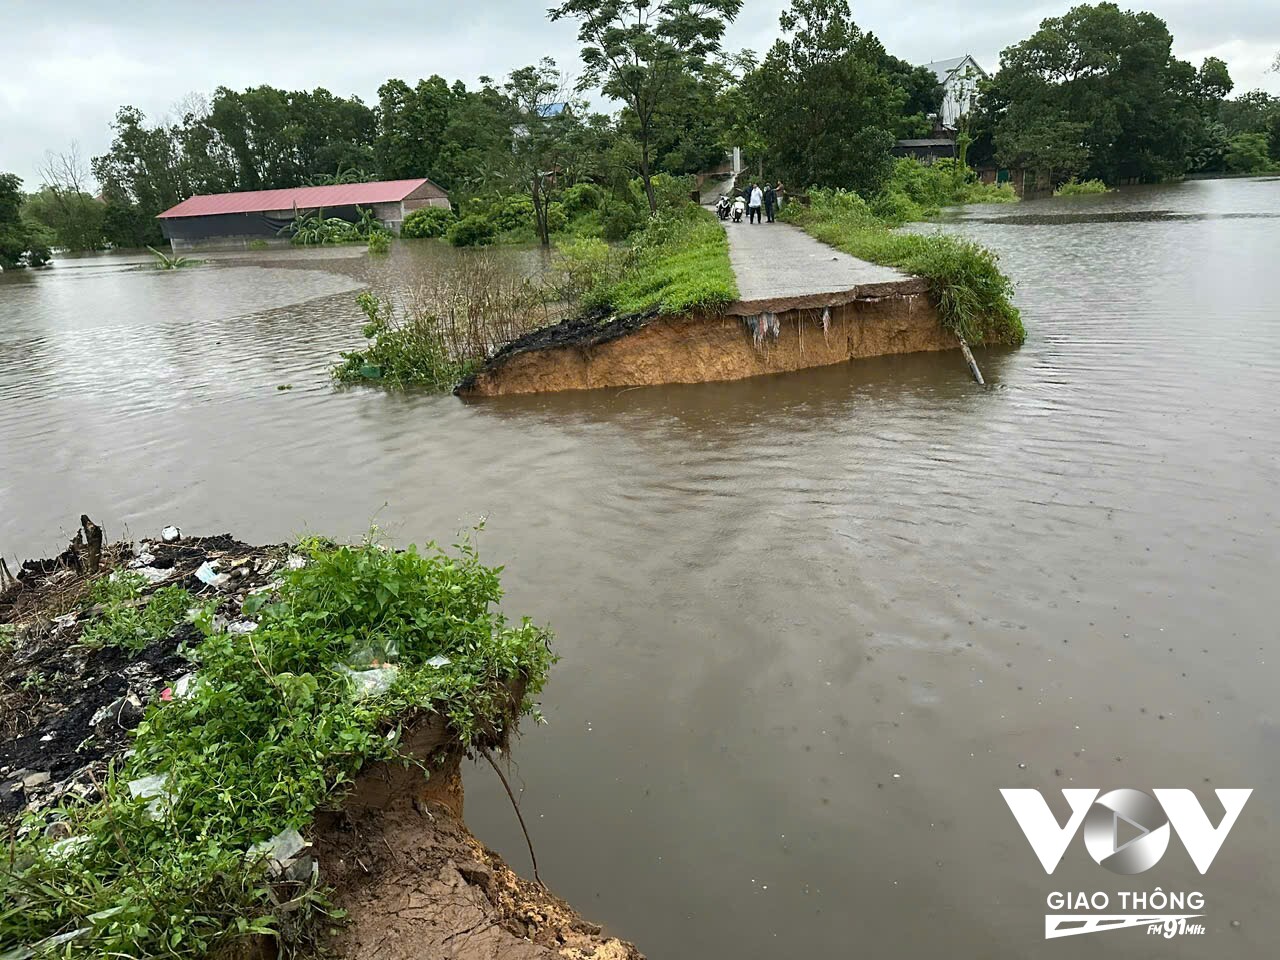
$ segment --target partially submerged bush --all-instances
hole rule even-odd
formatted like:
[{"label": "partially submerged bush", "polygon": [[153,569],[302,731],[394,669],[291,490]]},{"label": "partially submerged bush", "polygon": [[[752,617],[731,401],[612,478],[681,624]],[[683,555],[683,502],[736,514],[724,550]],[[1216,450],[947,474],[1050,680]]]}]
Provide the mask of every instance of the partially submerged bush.
[{"label": "partially submerged bush", "polygon": [[408,214],[402,223],[401,237],[411,239],[423,239],[443,237],[448,230],[458,219],[452,209],[443,207],[423,207]]},{"label": "partially submerged bush", "polygon": [[374,254],[385,254],[390,251],[391,243],[391,234],[384,232],[369,233],[367,248],[369,253]]},{"label": "partially submerged bush", "polygon": [[469,371],[468,361],[451,356],[445,330],[438,317],[429,313],[404,317],[398,316],[391,304],[366,291],[356,298],[368,321],[362,329],[363,336],[370,342],[363,350],[341,353],[342,361],[333,368],[332,375],[339,382],[383,381],[391,385],[421,384],[437,390],[448,390]]},{"label": "partially submerged bush", "polygon": [[1073,177],[1056,188],[1052,194],[1056,197],[1064,196],[1093,195],[1107,193],[1109,189],[1104,182],[1098,179],[1091,179],[1082,182]]},{"label": "partially submerged bush", "polygon": [[446,235],[450,244],[454,246],[474,246],[491,244],[495,241],[498,231],[493,221],[482,215],[473,214],[462,218],[449,227]]},{"label": "partially submerged bush", "polygon": [[[362,766],[399,757],[399,735],[423,710],[447,717],[456,749],[469,749],[504,736],[520,713],[530,713],[552,663],[548,631],[525,620],[513,625],[494,609],[501,597],[499,569],[483,565],[471,543],[396,552],[371,544],[342,548],[313,541],[306,566],[286,573],[277,598],[251,593],[244,613],[261,618],[257,630],[244,636],[222,632],[209,615],[199,619],[198,676],[184,697],[150,704],[127,759],[104,784],[101,803],[56,811],[63,828],[46,832],[43,821],[30,820],[20,838],[11,836],[0,881],[0,944],[22,956],[159,958],[216,955],[253,934],[275,935],[286,954],[326,918],[325,893],[306,877],[284,886],[267,882],[265,857],[254,848],[287,828],[306,829],[319,805],[334,803]],[[351,674],[376,665],[376,685],[356,683]],[[129,787],[146,779],[148,791],[135,797]],[[520,689],[525,699],[513,705],[512,693]]]},{"label": "partially submerged bush", "polygon": [[930,235],[900,233],[889,229],[859,198],[844,191],[813,190],[808,208],[794,203],[784,209],[784,217],[799,225],[816,238],[861,259],[898,268],[927,280],[943,326],[975,343],[1020,344],[1026,337],[1018,310],[1012,304],[1013,284],[999,269],[997,255],[971,240],[940,234]]}]

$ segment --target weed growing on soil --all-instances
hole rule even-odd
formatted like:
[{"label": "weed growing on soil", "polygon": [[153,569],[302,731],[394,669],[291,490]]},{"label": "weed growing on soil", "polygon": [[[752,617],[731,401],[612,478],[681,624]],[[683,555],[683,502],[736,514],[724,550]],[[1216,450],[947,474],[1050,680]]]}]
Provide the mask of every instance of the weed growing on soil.
[{"label": "weed growing on soil", "polygon": [[138,574],[123,572],[97,581],[90,593],[90,601],[103,607],[101,615],[89,622],[82,634],[82,643],[91,648],[114,646],[136,653],[155,641],[168,635],[196,602],[192,594],[180,587],[172,586],[159,589],[144,603],[141,598],[148,581]]},{"label": "weed growing on soil", "polygon": [[[218,631],[209,615],[199,619],[198,678],[184,698],[150,704],[135,737],[133,754],[103,783],[101,803],[54,812],[63,827],[46,833],[45,823],[28,820],[25,837],[13,843],[0,874],[0,944],[32,945],[36,956],[202,957],[255,933],[275,935],[285,950],[305,939],[315,923],[332,916],[313,880],[268,879],[265,862],[250,849],[288,827],[301,828],[367,763],[396,758],[401,729],[424,710],[447,715],[460,748],[472,748],[512,729],[511,688],[524,689],[520,713],[530,713],[552,663],[548,631],[525,620],[514,626],[492,608],[500,598],[499,568],[483,566],[472,544],[394,552],[371,543],[347,548],[313,543],[306,566],[286,573],[277,597],[251,594],[244,611],[261,618],[257,630],[240,636]],[[388,686],[365,693],[351,673],[376,665]],[[152,795],[134,798],[127,784],[155,774],[163,778]]]},{"label": "weed growing on soil", "polygon": [[812,190],[809,205],[789,204],[782,215],[820,240],[861,259],[898,268],[927,280],[943,326],[975,344],[1021,344],[1026,336],[1018,310],[1012,304],[1013,284],[999,269],[996,255],[973,241],[941,234],[925,235],[894,232],[856,193],[839,190]]}]

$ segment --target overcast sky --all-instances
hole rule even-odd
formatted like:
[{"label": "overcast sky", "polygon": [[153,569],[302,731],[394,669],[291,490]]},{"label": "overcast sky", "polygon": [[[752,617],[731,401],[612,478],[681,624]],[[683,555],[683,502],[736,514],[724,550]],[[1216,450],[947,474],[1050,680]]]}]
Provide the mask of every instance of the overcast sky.
[{"label": "overcast sky", "polygon": [[[9,0],[3,20],[6,34],[4,61],[0,69],[0,171],[15,171],[31,190],[38,186],[37,168],[46,150],[64,150],[76,140],[87,157],[104,151],[110,143],[109,121],[120,104],[134,104],[152,118],[166,116],[188,92],[210,93],[218,84],[238,88],[265,83],[289,89],[322,87],[375,103],[377,87],[389,76],[412,81],[434,73],[472,85],[481,74],[498,78],[547,54],[569,68],[578,63],[575,25],[546,21],[546,0],[367,0],[324,2],[220,0],[204,4],[134,0],[119,5],[85,0]],[[858,25],[877,34],[894,55],[919,63],[971,53],[988,71],[997,67],[999,50],[1028,36],[1043,18],[1062,14],[1072,3],[1027,4],[1024,0],[978,0],[965,5],[934,0],[910,3],[868,0],[852,4]],[[1132,6],[1153,11],[1169,23],[1177,55],[1198,65],[1206,55],[1227,61],[1238,92],[1259,87],[1280,94],[1280,74],[1265,72],[1280,47],[1280,4],[1272,0],[1152,0]],[[748,0],[727,38],[727,48],[765,51],[778,34],[778,15],[786,0]]]}]

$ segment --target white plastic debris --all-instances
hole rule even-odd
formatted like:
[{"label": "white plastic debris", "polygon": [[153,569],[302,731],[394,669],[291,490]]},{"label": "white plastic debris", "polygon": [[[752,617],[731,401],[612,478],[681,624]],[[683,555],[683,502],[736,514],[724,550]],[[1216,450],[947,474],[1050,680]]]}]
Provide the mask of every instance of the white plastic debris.
[{"label": "white plastic debris", "polygon": [[154,554],[140,547],[134,559],[128,563],[129,568],[134,569],[151,566],[155,560]]},{"label": "white plastic debris", "polygon": [[163,542],[172,542],[181,538],[181,531],[177,526],[169,525],[163,528],[161,534]]},{"label": "white plastic debris", "polygon": [[258,627],[257,621],[244,619],[231,622],[226,626],[226,632],[232,635],[243,635],[254,632]]},{"label": "white plastic debris", "polygon": [[78,621],[78,613],[72,612],[52,619],[53,625],[58,629],[64,629],[73,625]]},{"label": "white plastic debris", "polygon": [[288,879],[303,879],[312,872],[311,856],[306,852],[310,846],[295,828],[287,828],[275,836],[250,848],[249,855],[251,859],[265,859],[267,863],[267,871],[270,876],[283,876]]},{"label": "white plastic debris", "polygon": [[54,859],[59,859],[71,855],[75,850],[91,841],[91,837],[84,835],[65,837],[51,844],[48,850],[49,856]]},{"label": "white plastic debris", "polygon": [[448,657],[437,654],[425,662],[430,666],[437,668],[449,665],[451,661]]},{"label": "white plastic debris", "polygon": [[395,664],[356,671],[344,666],[339,666],[338,670],[351,679],[356,699],[361,699],[382,694],[388,691],[392,685],[398,673],[398,668]]},{"label": "white plastic debris", "polygon": [[157,568],[149,565],[136,568],[130,570],[130,573],[140,575],[147,579],[149,583],[156,584],[164,581],[170,578],[174,572],[172,568],[167,569]]},{"label": "white plastic debris", "polygon": [[151,801],[147,806],[148,815],[153,819],[160,819],[169,806],[169,799],[167,794],[168,774],[155,774],[132,781],[127,784],[131,796],[140,799],[147,799]]},{"label": "white plastic debris", "polygon": [[172,696],[174,700],[182,699],[190,694],[196,679],[196,672],[189,672],[181,677],[173,684],[172,691]]},{"label": "white plastic debris", "polygon": [[218,573],[214,564],[206,560],[195,572],[195,576],[202,582],[211,586],[219,586],[227,580],[226,575]]},{"label": "white plastic debris", "polygon": [[307,565],[307,559],[297,554],[291,553],[286,562],[287,568],[291,570],[299,570]]}]

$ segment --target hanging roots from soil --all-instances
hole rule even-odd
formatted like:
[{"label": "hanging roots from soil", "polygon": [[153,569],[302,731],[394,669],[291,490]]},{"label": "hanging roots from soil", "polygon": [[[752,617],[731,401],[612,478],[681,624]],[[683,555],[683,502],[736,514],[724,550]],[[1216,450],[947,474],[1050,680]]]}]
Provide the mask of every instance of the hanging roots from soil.
[{"label": "hanging roots from soil", "polygon": [[541,880],[533,845],[518,803],[507,779],[488,748],[482,746],[481,751],[497,774],[505,789],[515,812],[523,833],[531,859],[532,869],[535,881],[545,888],[545,884]]}]

